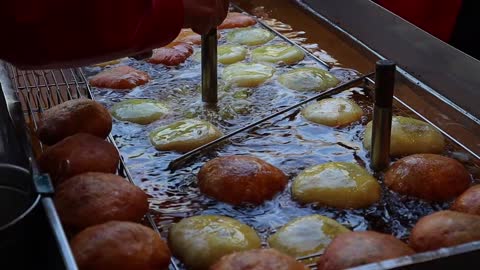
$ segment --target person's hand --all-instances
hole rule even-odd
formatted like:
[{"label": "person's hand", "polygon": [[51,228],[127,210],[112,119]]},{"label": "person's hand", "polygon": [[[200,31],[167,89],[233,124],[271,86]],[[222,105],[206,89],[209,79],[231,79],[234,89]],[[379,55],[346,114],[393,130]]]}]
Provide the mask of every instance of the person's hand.
[{"label": "person's hand", "polygon": [[183,0],[184,4],[184,28],[190,28],[199,34],[204,34],[221,24],[225,19],[228,12],[229,4],[229,0]]}]

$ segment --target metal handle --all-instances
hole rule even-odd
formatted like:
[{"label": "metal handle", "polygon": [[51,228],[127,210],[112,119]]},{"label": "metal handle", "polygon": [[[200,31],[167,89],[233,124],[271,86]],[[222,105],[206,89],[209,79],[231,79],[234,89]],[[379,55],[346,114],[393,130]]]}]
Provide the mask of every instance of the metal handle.
[{"label": "metal handle", "polygon": [[213,29],[206,34],[202,36],[201,60],[202,78],[202,101],[210,104],[214,104],[218,102],[218,96],[217,67],[217,29]]},{"label": "metal handle", "polygon": [[375,102],[373,116],[371,146],[371,157],[372,161],[371,166],[375,171],[380,171],[388,167],[390,160],[390,148],[391,132],[392,110],[395,75],[396,66],[394,62],[389,60],[381,60],[376,63],[375,84]]}]

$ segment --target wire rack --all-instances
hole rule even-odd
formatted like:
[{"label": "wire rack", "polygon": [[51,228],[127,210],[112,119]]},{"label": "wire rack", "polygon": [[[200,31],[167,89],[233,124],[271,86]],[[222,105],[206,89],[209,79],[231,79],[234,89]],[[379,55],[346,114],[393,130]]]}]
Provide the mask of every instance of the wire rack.
[{"label": "wire rack", "polygon": [[[77,99],[82,97],[93,99],[86,77],[80,69],[41,70],[29,71],[19,70],[8,64],[8,70],[13,86],[18,97],[21,102],[29,132],[33,135],[37,131],[39,120],[43,112],[54,106],[62,103],[68,100]],[[133,183],[130,173],[122,158],[116,173]],[[35,136],[31,136],[34,155],[37,156],[43,152],[44,146]],[[160,233],[151,216],[147,213],[144,222],[151,227],[158,233]],[[170,270],[179,270],[178,263],[175,259],[172,259]],[[108,136],[108,141],[117,147],[112,137]]]}]

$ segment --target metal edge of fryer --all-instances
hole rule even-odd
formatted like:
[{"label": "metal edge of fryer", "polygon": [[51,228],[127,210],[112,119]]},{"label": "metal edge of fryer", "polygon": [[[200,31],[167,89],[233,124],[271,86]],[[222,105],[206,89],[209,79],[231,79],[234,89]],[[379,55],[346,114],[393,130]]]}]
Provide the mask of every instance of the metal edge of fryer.
[{"label": "metal edge of fryer", "polygon": [[[476,102],[480,97],[480,93],[477,88],[480,84],[480,61],[470,56],[440,40],[380,6],[372,1],[362,0],[292,0],[309,13],[331,26],[335,31],[344,35],[361,47],[381,59],[390,59],[396,62],[402,75],[473,121],[480,125],[480,110]],[[462,94],[459,94],[458,89],[462,89]]]},{"label": "metal edge of fryer", "polygon": [[[0,60],[0,95],[1,101],[0,106],[4,107],[0,109],[1,119],[7,123],[2,123],[2,128],[7,127],[7,132],[16,139],[16,144],[12,145],[8,145],[9,148],[16,149],[16,151],[7,151],[1,154],[14,155],[14,159],[11,161],[29,170],[35,186],[43,182],[45,183],[45,178],[38,171],[31,147],[29,136],[27,132],[27,128],[20,102],[15,94],[12,84],[7,72],[6,63]],[[39,193],[41,197],[41,202],[45,216],[57,245],[64,269],[69,270],[76,270],[78,269],[69,245],[68,241],[52,199],[50,196],[43,196]]]}]

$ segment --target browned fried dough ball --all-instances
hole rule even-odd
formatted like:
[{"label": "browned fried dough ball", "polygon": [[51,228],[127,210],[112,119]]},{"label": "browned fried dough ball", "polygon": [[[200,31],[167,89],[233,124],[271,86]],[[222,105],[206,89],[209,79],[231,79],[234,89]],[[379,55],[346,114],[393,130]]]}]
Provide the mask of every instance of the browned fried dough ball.
[{"label": "browned fried dough ball", "polygon": [[216,263],[210,267],[210,270],[305,270],[307,269],[304,264],[298,262],[293,258],[273,249],[257,249],[253,250],[233,253],[223,257]]},{"label": "browned fried dough ball", "polygon": [[57,187],[55,197],[55,205],[62,221],[65,226],[76,230],[80,230],[90,226],[115,220],[120,221],[126,221],[139,222],[149,209],[148,197],[142,190],[121,177],[113,174],[99,173],[94,172],[81,174],[68,179]]},{"label": "browned fried dough ball", "polygon": [[470,184],[471,178],[468,172],[462,164],[451,158],[433,154],[416,154],[401,159],[394,163],[388,170],[385,175],[385,184],[391,189],[401,194],[407,195],[430,201],[445,201],[451,199],[460,194],[468,188]]},{"label": "browned fried dough ball", "polygon": [[150,79],[149,75],[145,72],[138,70],[128,66],[119,66],[103,71],[96,75],[90,78],[89,82],[93,86],[101,88],[122,89],[131,89],[137,86],[143,85],[147,83]]},{"label": "browned fried dough ball", "polygon": [[235,12],[229,12],[227,16],[223,23],[219,26],[218,25],[218,29],[224,29],[237,28],[242,27],[240,28],[251,26],[256,24],[257,23],[255,19],[247,15],[241,13]]},{"label": "browned fried dough ball", "polygon": [[89,134],[80,133],[66,138],[54,145],[48,148],[38,159],[39,166],[43,172],[49,173],[53,180],[55,185],[70,177],[86,172],[94,172],[115,173],[117,169],[120,157],[116,148],[111,144],[104,140]]},{"label": "browned fried dough ball", "polygon": [[149,228],[142,225],[130,222],[111,221],[103,224],[90,227],[77,234],[71,241],[71,248],[77,263],[80,270],[162,270],[167,269],[170,261],[171,254],[167,245],[156,232]]},{"label": "browned fried dough ball", "polygon": [[480,215],[480,185],[474,185],[468,189],[457,198],[453,204],[451,208],[451,210],[472,214]]},{"label": "browned fried dough ball", "polygon": [[281,170],[266,162],[258,158],[250,156],[240,156],[229,156],[216,158],[206,163],[201,169],[198,175],[198,182],[200,190],[207,195],[221,201],[236,205],[244,203],[260,204],[274,197],[279,192],[285,188],[288,178]]},{"label": "browned fried dough ball", "polygon": [[334,239],[326,249],[324,254],[317,263],[318,270],[339,270],[390,259],[411,255],[415,252],[410,247],[401,241],[390,235],[380,233],[371,231],[365,231],[363,232],[350,232],[341,234]]},{"label": "browned fried dough ball", "polygon": [[480,240],[480,216],[447,210],[445,211],[440,211],[424,217],[419,220],[411,232],[410,239],[410,246],[419,252],[434,250],[445,247],[449,247],[466,243]]},{"label": "browned fried dough ball", "polygon": [[49,109],[42,113],[41,120],[38,128],[37,135],[41,142],[50,145],[54,144],[67,137],[79,133],[86,133],[105,139],[111,131],[112,125],[112,118],[107,109],[97,102],[84,98],[79,98],[81,99],[70,100]]}]

